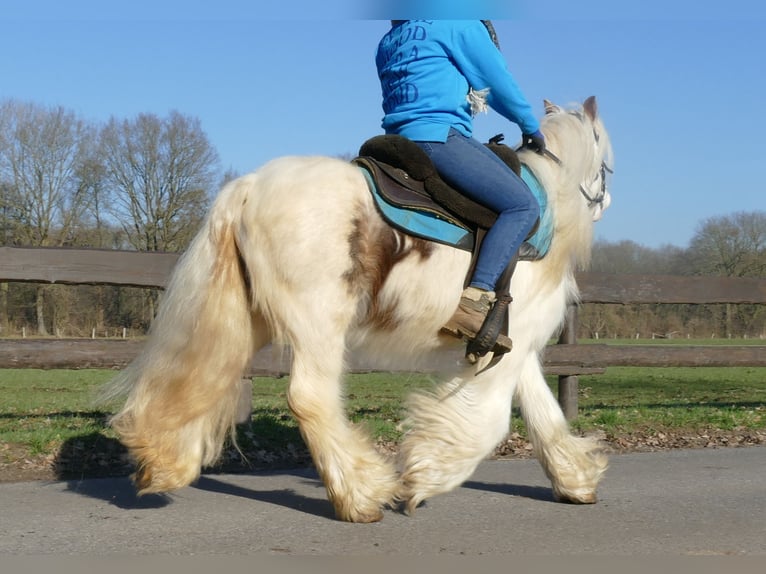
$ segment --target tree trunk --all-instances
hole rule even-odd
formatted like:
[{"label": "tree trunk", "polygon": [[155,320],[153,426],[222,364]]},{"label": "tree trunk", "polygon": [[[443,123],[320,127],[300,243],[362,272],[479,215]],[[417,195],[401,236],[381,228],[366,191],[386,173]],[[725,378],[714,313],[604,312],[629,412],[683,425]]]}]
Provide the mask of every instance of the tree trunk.
[{"label": "tree trunk", "polygon": [[151,324],[155,316],[156,310],[156,304],[157,294],[155,290],[148,290],[146,295],[147,311],[147,316],[145,316],[145,322],[147,326]]},{"label": "tree trunk", "polygon": [[103,286],[98,286],[95,291],[96,296],[94,302],[96,306],[94,317],[94,322],[96,330],[104,330],[105,324],[105,290]]},{"label": "tree trunk", "polygon": [[0,335],[6,336],[9,335],[10,325],[10,319],[8,309],[8,301],[9,283],[5,282],[0,284]]},{"label": "tree trunk", "polygon": [[44,313],[44,299],[45,287],[41,286],[36,289],[36,306],[37,328],[38,334],[42,336],[47,336],[48,332],[45,324]]},{"label": "tree trunk", "polygon": [[726,305],[726,337],[729,338],[732,336],[733,330],[733,308],[732,304],[728,303]]}]

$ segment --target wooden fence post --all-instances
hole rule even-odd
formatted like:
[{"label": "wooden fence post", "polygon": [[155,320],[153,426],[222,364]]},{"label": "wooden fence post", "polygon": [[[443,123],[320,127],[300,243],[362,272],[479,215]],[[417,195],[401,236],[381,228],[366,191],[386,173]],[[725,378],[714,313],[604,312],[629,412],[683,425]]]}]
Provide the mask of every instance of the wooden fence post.
[{"label": "wooden fence post", "polygon": [[[560,375],[558,378],[558,402],[567,420],[572,420],[576,418],[578,414],[578,379],[577,375]],[[566,317],[563,328],[558,340],[558,344],[571,345],[576,344],[577,324],[577,306],[573,304],[568,307]]]},{"label": "wooden fence post", "polygon": [[251,378],[243,377],[240,382],[240,392],[235,423],[239,425],[250,423],[252,415],[252,405],[253,395],[252,380]]}]

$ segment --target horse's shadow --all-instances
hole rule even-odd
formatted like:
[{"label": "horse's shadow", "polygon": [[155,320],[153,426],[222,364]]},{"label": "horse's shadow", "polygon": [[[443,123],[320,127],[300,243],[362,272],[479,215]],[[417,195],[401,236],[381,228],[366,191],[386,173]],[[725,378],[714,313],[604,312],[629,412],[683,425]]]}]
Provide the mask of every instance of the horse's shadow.
[{"label": "horse's shadow", "polygon": [[[189,487],[213,493],[239,497],[281,506],[304,513],[327,518],[334,518],[334,512],[330,502],[324,498],[315,498],[296,493],[293,489],[261,490],[239,486],[225,481],[213,475],[203,475]],[[149,509],[159,509],[174,503],[176,497],[172,494],[150,494],[138,497],[134,483],[127,477],[69,480],[65,483],[69,491],[80,495],[102,500],[124,510]],[[285,470],[277,474],[297,477],[305,483],[321,488],[322,484],[311,469]]]},{"label": "horse's shadow", "polygon": [[138,496],[134,485],[128,477],[119,477],[117,478],[92,478],[66,481],[67,489],[71,492],[87,497],[101,500],[125,510],[134,509],[156,509],[165,507],[172,503],[172,496],[163,494],[150,494],[142,496]]},{"label": "horse's shadow", "polygon": [[[213,493],[239,497],[254,501],[276,505],[307,514],[334,520],[334,511],[330,501],[323,497],[317,498],[297,493],[291,488],[264,490],[232,484],[213,475],[203,475],[191,488]],[[101,479],[73,480],[67,481],[67,489],[81,495],[103,500],[124,510],[148,509],[159,509],[174,503],[174,495],[149,494],[139,497],[136,493],[135,487],[128,477]],[[556,503],[551,487],[490,483],[475,481],[467,481],[461,488],[477,490],[530,499],[545,502]],[[278,475],[293,476],[306,483],[321,489],[322,485],[312,468],[282,471]]]},{"label": "horse's shadow", "polygon": [[[211,475],[203,475],[194,486],[198,489],[219,494],[242,497],[251,500],[282,506],[286,508],[321,517],[334,518],[335,514],[331,503],[325,498],[315,498],[296,493],[293,489],[268,490],[262,491],[232,484],[218,479]],[[299,469],[299,470],[286,471],[278,474],[295,476],[301,479],[304,484],[309,484],[323,490],[323,486],[314,470]]]},{"label": "horse's shadow", "polygon": [[[127,476],[132,470],[127,460],[127,451],[117,440],[105,437],[100,433],[93,433],[68,440],[60,451],[55,465],[58,478],[65,481],[69,491],[85,496],[102,500],[121,509],[158,509],[173,504],[175,497],[171,494],[153,494],[138,496],[134,485]],[[323,496],[317,498],[303,495],[290,488],[263,490],[233,484],[213,473],[205,473],[190,487],[208,492],[233,496],[280,506],[308,514],[330,518],[334,517],[333,505]],[[555,502],[551,488],[547,487],[467,481],[461,487],[469,489],[478,490],[548,502]],[[265,475],[278,475],[291,476],[324,492],[322,484],[315,470],[311,466],[268,471]],[[105,460],[121,460],[125,460],[124,464],[100,468]],[[256,483],[261,473],[254,474],[244,473],[250,475]]]},{"label": "horse's shadow", "polygon": [[554,497],[552,488],[548,487],[524,485],[506,484],[490,483],[475,481],[467,481],[461,486],[464,488],[496,493],[509,496],[513,496],[545,502],[557,503]]},{"label": "horse's shadow", "polygon": [[[122,509],[158,509],[172,504],[177,497],[172,494],[152,494],[138,496],[134,485],[128,476],[134,469],[124,446],[117,439],[105,437],[100,431],[69,438],[61,447],[54,463],[54,470],[58,479],[65,482],[69,491],[84,496],[102,500]],[[215,476],[222,470],[208,469],[190,488],[260,501],[323,517],[333,517],[334,513],[330,502],[325,498],[314,498],[298,494],[291,488],[260,491],[235,485]],[[269,471],[265,474],[293,476],[305,483],[321,488],[322,484],[313,468],[302,466]],[[292,442],[297,442],[300,438],[297,429],[285,429],[280,425],[274,430],[272,419],[267,417],[265,423],[257,418],[253,421],[254,428],[267,436],[291,432],[297,436]],[[257,474],[233,472],[238,475],[251,475],[257,483]]]}]

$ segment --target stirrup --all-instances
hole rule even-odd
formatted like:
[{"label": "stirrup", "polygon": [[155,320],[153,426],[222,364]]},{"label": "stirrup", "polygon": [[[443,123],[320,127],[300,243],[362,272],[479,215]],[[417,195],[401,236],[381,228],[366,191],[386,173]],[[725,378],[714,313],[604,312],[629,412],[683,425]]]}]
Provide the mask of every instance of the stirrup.
[{"label": "stirrup", "polygon": [[499,298],[491,308],[478,333],[471,329],[449,322],[442,327],[441,331],[456,337],[466,339],[468,343],[466,350],[466,359],[472,364],[476,363],[480,357],[491,351],[497,356],[512,351],[512,340],[500,332],[508,306],[513,299],[509,296]]},{"label": "stirrup", "polygon": [[488,351],[480,352],[482,351],[472,349],[474,343],[476,342],[477,334],[471,330],[454,325],[447,324],[441,328],[441,331],[458,338],[466,340],[468,344],[466,352],[466,358],[471,364],[475,364],[480,358],[490,351],[497,355],[506,353],[512,351],[512,340],[505,335],[499,333],[492,347]]},{"label": "stirrup", "polygon": [[500,296],[491,307],[477,333],[460,325],[447,323],[442,329],[455,335],[468,338],[465,357],[469,363],[474,364],[483,356],[491,351],[496,355],[501,355],[512,350],[512,340],[502,333],[504,324],[512,298],[508,293]]},{"label": "stirrup", "polygon": [[[490,310],[475,339],[468,344],[466,352],[466,357],[469,362],[474,363],[482,356],[491,351],[497,354],[502,354],[511,350],[512,346],[511,340],[503,334],[504,326],[508,313],[508,308],[512,300],[511,295],[507,293],[500,295],[495,303]],[[505,342],[510,343],[505,346]]]}]

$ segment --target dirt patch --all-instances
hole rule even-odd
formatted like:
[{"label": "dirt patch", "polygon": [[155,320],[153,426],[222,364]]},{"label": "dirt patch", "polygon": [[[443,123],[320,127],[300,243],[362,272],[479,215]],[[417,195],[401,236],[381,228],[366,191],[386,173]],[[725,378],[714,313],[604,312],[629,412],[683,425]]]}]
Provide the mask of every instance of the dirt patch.
[{"label": "dirt patch", "polygon": [[30,454],[27,448],[18,445],[3,443],[0,447],[0,482],[12,482],[36,480],[46,480],[55,479],[55,474],[53,470],[53,456],[39,455]]},{"label": "dirt patch", "polygon": [[[678,449],[739,447],[766,445],[766,431],[754,430],[733,430],[729,431],[717,429],[696,430],[692,431],[680,429],[648,432],[636,431],[617,435],[602,433],[593,433],[592,436],[604,444],[607,453],[619,454],[635,452],[651,452]],[[515,433],[498,446],[494,457],[512,457],[521,458],[533,455],[531,444]]]},{"label": "dirt patch", "polygon": [[[96,434],[75,439],[64,444],[56,455],[31,455],[22,445],[0,444],[0,482],[48,481],[116,476],[128,476],[134,469],[124,448],[115,440]],[[617,435],[596,434],[595,438],[602,441],[608,453],[650,452],[674,449],[741,447],[766,445],[766,431],[754,430],[731,430],[710,429],[702,431],[668,431],[634,432]],[[218,466],[205,469],[205,473],[234,473],[304,467],[312,465],[306,447],[292,447],[280,452],[261,449],[242,453],[232,447],[225,450]],[[520,434],[512,433],[496,448],[492,459],[527,458],[534,456],[532,446]],[[397,449],[396,443],[381,443],[376,446],[383,453],[394,455]]]}]

